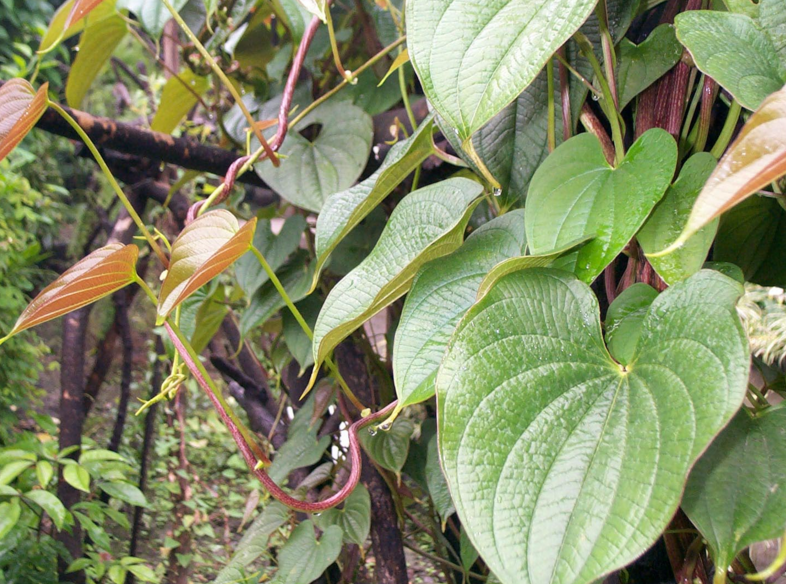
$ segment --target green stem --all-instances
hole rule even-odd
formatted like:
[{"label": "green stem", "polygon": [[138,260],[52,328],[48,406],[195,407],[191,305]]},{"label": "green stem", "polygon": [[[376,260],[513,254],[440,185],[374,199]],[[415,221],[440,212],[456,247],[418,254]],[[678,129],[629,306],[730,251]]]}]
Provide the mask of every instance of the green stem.
[{"label": "green stem", "polygon": [[613,39],[608,26],[608,18],[606,0],[600,0],[597,5],[596,10],[598,18],[604,62],[604,68],[606,72],[606,80],[608,81],[610,92],[612,96],[615,109],[619,108],[618,94],[617,87],[615,70],[616,58]]},{"label": "green stem", "polygon": [[[300,326],[309,339],[313,341],[313,332],[308,324],[289,296],[281,282],[263,255],[253,244],[250,249],[257,259],[273,285]],[[332,359],[328,358],[324,361],[344,392],[353,404],[359,411],[363,411],[367,409],[357,398],[344,380]]]},{"label": "green stem", "polygon": [[612,139],[615,149],[615,164],[619,165],[625,156],[622,128],[620,122],[619,114],[616,107],[614,98],[608,82],[597,59],[594,54],[592,45],[585,35],[578,32],[573,36],[580,48],[582,53],[590,63],[601,87],[602,97],[599,102],[610,123],[612,134]]},{"label": "green stem", "polygon": [[167,257],[147,228],[111,172],[102,156],[93,142],[82,128],[71,115],[70,115],[56,102],[48,101],[48,105],[64,118],[77,134],[90,151],[118,197],[137,226],[153,250],[159,258],[164,266],[168,268],[169,262]]},{"label": "green stem", "polygon": [[232,96],[235,102],[241,110],[250,127],[259,141],[262,147],[274,166],[278,167],[280,163],[278,158],[271,148],[259,129],[237,90],[221,69],[213,58],[172,5],[169,0],[161,0],[169,11],[173,18],[209,65],[213,71]]},{"label": "green stem", "polygon": [[355,85],[357,82],[357,77],[350,71],[345,69],[341,60],[337,43],[329,4],[325,8],[325,23],[328,29],[329,39],[335,63],[339,73],[346,82]]},{"label": "green stem", "polygon": [[735,100],[732,102],[723,127],[719,136],[710,153],[717,159],[720,159],[727,147],[732,137],[741,113],[741,105]]},{"label": "green stem", "polygon": [[551,59],[547,63],[547,84],[548,106],[547,135],[548,152],[553,152],[556,146],[555,112],[554,89],[554,80],[553,63]]}]

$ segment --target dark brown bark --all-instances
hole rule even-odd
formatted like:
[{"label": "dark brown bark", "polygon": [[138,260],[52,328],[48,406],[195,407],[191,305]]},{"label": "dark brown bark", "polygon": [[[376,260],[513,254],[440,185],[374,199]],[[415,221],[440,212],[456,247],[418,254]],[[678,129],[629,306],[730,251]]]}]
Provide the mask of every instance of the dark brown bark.
[{"label": "dark brown bark", "polygon": [[117,452],[121,442],[126,420],[130,397],[133,369],[134,346],[128,314],[129,304],[129,288],[121,291],[115,295],[115,303],[116,315],[115,319],[122,345],[122,364],[120,390],[117,413],[112,435],[107,448],[112,451]]},{"label": "dark brown bark", "polygon": [[[364,452],[361,479],[362,484],[368,489],[371,500],[371,537],[375,563],[375,580],[377,584],[408,584],[408,577],[401,532],[398,523],[394,500],[386,482]],[[371,397],[379,391],[372,392],[372,386],[379,384],[369,373],[362,350],[350,342],[343,342],[335,351],[336,361],[341,372],[350,388],[364,403],[371,404]]]},{"label": "dark brown bark", "polygon": [[[61,367],[61,395],[59,411],[60,420],[59,443],[60,450],[74,446],[80,447],[84,420],[83,408],[85,340],[90,308],[86,307],[68,314],[63,319]],[[57,540],[66,547],[73,560],[82,556],[82,531],[77,521],[70,532],[62,531],[57,534]],[[80,501],[80,492],[63,480],[61,466],[56,495],[68,509]],[[84,582],[84,572],[65,573],[68,563],[59,558],[58,566],[61,579],[70,582]],[[78,449],[69,456],[77,460],[79,454]]]}]

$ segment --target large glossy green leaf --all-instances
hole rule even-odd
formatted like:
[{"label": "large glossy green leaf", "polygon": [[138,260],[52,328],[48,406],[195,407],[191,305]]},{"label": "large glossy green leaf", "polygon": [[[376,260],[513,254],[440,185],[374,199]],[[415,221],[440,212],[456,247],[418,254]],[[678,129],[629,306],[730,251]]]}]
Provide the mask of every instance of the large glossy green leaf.
[{"label": "large glossy green leaf", "polygon": [[5,82],[0,89],[0,160],[4,159],[8,154],[29,132],[47,109],[48,103],[48,83],[44,83],[37,91],[24,79],[15,78]]},{"label": "large glossy green leaf", "polygon": [[662,253],[667,253],[680,246],[692,235],[711,221],[786,173],[786,87],[766,98],[759,109],[753,113],[710,177],[696,200],[687,223],[679,238]]},{"label": "large glossy green leaf", "polygon": [[[278,270],[295,251],[299,246],[303,232],[308,225],[303,215],[293,215],[286,220],[277,235],[273,233],[270,220],[263,219],[259,221],[254,235],[253,244],[262,254],[270,266],[274,271]],[[251,297],[269,278],[255,255],[251,252],[247,252],[237,262],[235,266],[235,274],[239,284],[246,296]]]},{"label": "large glossy green leaf", "polygon": [[73,108],[79,108],[93,81],[119,44],[128,32],[128,26],[125,20],[118,14],[94,23],[90,22],[83,32],[79,42],[79,51],[70,69],[66,85],[66,99],[69,106]]},{"label": "large glossy green leaf", "polygon": [[407,41],[410,55],[427,97],[434,108],[457,133],[462,144],[520,94],[535,78],[550,57],[583,24],[595,5],[595,0],[489,0],[483,3],[472,0],[410,0],[406,5]]},{"label": "large glossy green leaf", "polygon": [[210,85],[209,78],[195,75],[190,69],[186,68],[185,70],[169,79],[163,88],[158,108],[151,124],[151,130],[166,133],[171,133],[198,102],[199,98],[206,92]]},{"label": "large glossy green leaf", "polygon": [[433,152],[433,116],[429,115],[408,139],[393,146],[378,170],[362,182],[346,190],[334,194],[327,199],[317,219],[315,242],[317,261],[312,289],[316,287],[319,275],[330,255],[339,243],[390,193]]},{"label": "large glossy green leaf", "polygon": [[434,394],[434,378],[448,342],[459,320],[475,301],[479,285],[486,274],[493,266],[505,259],[523,254],[526,246],[524,227],[524,210],[510,212],[487,223],[470,235],[462,246],[451,255],[429,262],[416,275],[402,311],[393,345],[393,375],[399,403],[398,409],[426,400]]},{"label": "large glossy green leaf", "polygon": [[62,502],[53,494],[47,491],[41,490],[34,490],[24,494],[24,497],[32,501],[41,507],[47,514],[58,529],[62,529],[68,516],[68,512]]},{"label": "large glossy green leaf", "polygon": [[342,530],[337,524],[327,528],[318,541],[315,536],[314,527],[312,521],[308,520],[300,523],[292,532],[289,538],[278,554],[278,570],[272,584],[309,584],[318,578],[337,558],[341,550],[343,534]]},{"label": "large glossy green leaf", "polygon": [[344,542],[362,546],[368,537],[370,526],[370,497],[368,491],[362,484],[358,484],[353,491],[345,501],[340,509],[336,507],[329,509],[321,514],[316,520],[317,525],[324,531],[335,524],[342,529]]},{"label": "large glossy green leaf", "polygon": [[113,293],[134,281],[136,277],[135,267],[139,251],[137,246],[112,243],[94,251],[67,270],[48,286],[42,290],[21,314],[12,330],[6,338],[17,333],[85,306]]},{"label": "large glossy green leaf", "polygon": [[[250,330],[265,323],[276,313],[284,307],[285,303],[281,296],[269,280],[259,288],[251,298],[249,305],[243,312],[240,319],[240,331],[243,336],[247,335]],[[294,302],[298,302],[307,296],[312,279],[314,263],[308,263],[308,254],[303,249],[302,252],[294,254],[290,260],[278,271],[277,275],[290,298]]]},{"label": "large glossy green leaf", "polygon": [[611,359],[603,342],[597,299],[588,286],[562,270],[535,268],[515,272],[501,279],[458,325],[437,377],[440,454],[450,490],[463,526],[490,569],[505,584],[588,584],[635,559],[658,538],[676,510],[690,467],[741,405],[746,389],[749,364],[748,344],[734,307],[742,285],[714,271],[703,271],[668,289],[655,300],[644,320],[636,352],[627,367]]},{"label": "large glossy green leaf", "polygon": [[21,507],[18,499],[14,497],[11,501],[0,503],[0,541],[16,526],[21,514]]},{"label": "large glossy green leaf", "polygon": [[786,4],[780,0],[761,0],[759,3],[759,23],[768,35],[780,57],[782,63],[786,68]]},{"label": "large glossy green leaf", "polygon": [[713,252],[713,260],[732,263],[742,269],[745,281],[753,282],[765,286],[773,286],[786,287],[786,212],[774,198],[754,196],[746,200],[722,216]]},{"label": "large glossy green leaf", "polygon": [[718,437],[692,469],[681,506],[708,542],[718,569],[724,571],[742,549],[756,542],[779,537],[786,526],[786,409],[774,409],[753,418],[747,411],[741,411]]},{"label": "large glossy green leaf", "polygon": [[697,66],[701,71],[714,79],[732,94],[743,107],[753,110],[757,108],[768,95],[780,89],[786,81],[786,64],[782,63],[770,38],[756,24],[754,20],[745,15],[711,11],[689,11],[676,16],[675,21],[678,38],[691,54]]},{"label": "large glossy green leaf", "polygon": [[[687,222],[695,201],[717,163],[711,154],[702,152],[694,155],[686,161],[681,170],[678,178],[655,207],[652,213],[638,233],[637,238],[645,253],[653,253],[661,251],[677,239]],[[696,233],[681,247],[669,254],[650,258],[650,263],[668,285],[684,279],[701,269],[715,237],[718,221],[714,220]]]},{"label": "large glossy green leaf", "polygon": [[315,366],[312,378],[316,377],[319,367],[334,347],[371,317],[407,292],[419,268],[427,262],[452,252],[461,244],[465,227],[483,189],[477,182],[462,178],[453,178],[418,190],[408,195],[398,204],[372,253],[332,289],[325,301],[314,328],[313,351]]},{"label": "large glossy green leaf", "polygon": [[627,39],[621,41],[617,50],[619,62],[617,71],[619,102],[620,109],[625,107],[629,103],[640,93],[670,70],[680,59],[682,52],[682,48],[676,37],[674,27],[667,24],[656,27],[643,43],[636,45]]},{"label": "large glossy green leaf", "polygon": [[[344,102],[327,102],[309,113],[297,126],[290,129],[279,151],[283,158],[279,167],[274,167],[268,160],[256,165],[256,172],[280,195],[297,206],[310,211],[319,212],[328,197],[351,186],[360,175],[368,160],[373,134],[372,119],[362,109]],[[319,134],[312,142],[298,132],[312,125],[320,126]]]},{"label": "large glossy green leaf", "polygon": [[[159,38],[163,31],[165,25],[172,17],[168,9],[161,0],[118,0],[117,4],[119,8],[126,8],[136,16],[143,28],[155,38]],[[171,3],[174,9],[178,12],[187,4],[188,0],[172,0]]]},{"label": "large glossy green leaf", "polygon": [[388,430],[376,430],[372,428],[367,431],[360,433],[360,441],[367,453],[378,465],[399,475],[407,459],[412,435],[415,429],[413,422],[407,418],[399,417],[392,424]]},{"label": "large glossy green leaf", "polygon": [[255,560],[266,553],[268,549],[268,540],[273,533],[286,522],[289,516],[289,510],[281,503],[274,501],[267,504],[263,510],[246,530],[235,548],[232,558],[216,577],[212,584],[235,584],[242,581],[245,574],[244,569]]},{"label": "large glossy green leaf", "polygon": [[572,268],[583,281],[590,282],[622,251],[644,222],[654,206],[661,198],[670,184],[676,166],[677,148],[673,138],[664,130],[654,129],[646,132],[632,145],[621,164],[615,169],[608,165],[597,138],[591,134],[582,134],[569,140],[556,149],[537,170],[532,180],[528,196],[526,222],[528,244],[532,255],[549,252],[586,237],[595,237],[578,252]]},{"label": "large glossy green leaf", "polygon": [[235,216],[227,210],[220,209],[206,212],[185,227],[172,245],[170,264],[159,295],[159,302],[157,310],[157,322],[162,323],[172,310],[202,286],[219,274],[247,252],[252,241],[257,220],[254,218],[240,226]]}]

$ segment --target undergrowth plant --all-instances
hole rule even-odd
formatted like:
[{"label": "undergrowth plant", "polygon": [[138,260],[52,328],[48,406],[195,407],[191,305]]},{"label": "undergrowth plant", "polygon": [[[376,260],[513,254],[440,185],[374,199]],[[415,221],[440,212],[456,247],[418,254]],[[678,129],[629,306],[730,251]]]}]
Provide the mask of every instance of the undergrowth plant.
[{"label": "undergrowth plant", "polygon": [[[413,525],[432,536],[434,550],[421,552],[444,567],[445,580],[588,584],[625,569],[663,537],[679,581],[770,581],[784,572],[786,550],[769,565],[754,566],[745,548],[782,535],[786,526],[786,422],[784,412],[782,298],[786,280],[786,206],[781,181],[786,171],[786,3],[781,0],[654,0],[380,0],[348,6],[323,0],[195,3],[166,0],[69,0],[54,15],[27,78],[8,79],[0,88],[0,158],[6,156],[43,117],[60,116],[93,156],[139,233],[136,243],[109,242],[83,258],[37,295],[1,341],[130,286],[138,286],[151,307],[144,315],[169,343],[171,372],[143,409],[175,397],[189,376],[203,389],[238,448],[247,470],[271,496],[215,582],[262,578],[288,584],[353,580],[371,531],[377,582],[406,582],[384,566],[375,525]],[[205,182],[176,233],[144,219],[114,175],[82,114],[59,103],[61,93],[35,81],[58,43],[81,34],[64,92],[69,107],[78,108],[100,66],[127,35],[158,39],[170,17],[180,30],[185,63],[166,82],[149,125],[158,138],[194,123],[184,120],[192,110],[217,121],[215,133],[242,151],[219,184]],[[271,413],[288,428],[285,443],[250,427],[217,377],[222,360],[202,358],[227,318],[240,336],[230,360],[251,347],[277,390]],[[5,536],[24,504],[60,524],[39,490],[5,489]],[[251,175],[278,195],[275,207],[253,207],[236,195],[236,185]],[[396,504],[382,511],[364,472],[378,472]],[[281,387],[282,364],[293,360],[302,383]],[[163,270],[160,281],[139,274],[140,254]],[[360,56],[359,35],[370,34],[378,49]],[[189,170],[173,186],[167,199],[197,177]],[[360,353],[361,373],[347,366],[346,351]],[[97,577],[89,555],[71,565]],[[117,570],[137,571],[133,558]],[[422,90],[427,105],[410,94]]]}]

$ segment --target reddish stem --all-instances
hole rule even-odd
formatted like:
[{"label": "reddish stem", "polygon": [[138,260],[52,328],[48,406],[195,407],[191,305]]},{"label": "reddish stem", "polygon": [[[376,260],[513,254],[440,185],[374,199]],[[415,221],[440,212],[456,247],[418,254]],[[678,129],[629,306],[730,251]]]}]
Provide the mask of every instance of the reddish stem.
[{"label": "reddish stem", "polygon": [[165,323],[165,327],[174,345],[198,383],[206,392],[209,398],[230,432],[250,470],[275,499],[293,509],[309,513],[320,512],[338,505],[350,495],[358,483],[361,470],[361,453],[358,433],[360,429],[389,414],[395,408],[397,400],[377,412],[355,422],[349,428],[349,447],[348,452],[351,464],[349,478],[340,491],[325,500],[312,503],[294,498],[281,489],[263,469],[257,469],[257,458],[237,426],[226,411],[210,387],[195,363],[168,323]]}]

